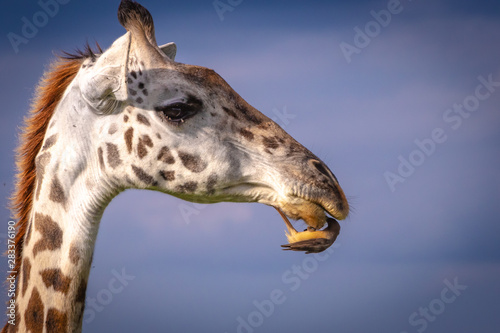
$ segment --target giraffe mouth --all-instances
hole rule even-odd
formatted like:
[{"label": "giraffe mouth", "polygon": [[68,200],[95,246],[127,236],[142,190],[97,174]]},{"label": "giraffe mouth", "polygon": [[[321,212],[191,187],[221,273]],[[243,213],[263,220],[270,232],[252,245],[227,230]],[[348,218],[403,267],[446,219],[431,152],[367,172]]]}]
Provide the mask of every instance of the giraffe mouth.
[{"label": "giraffe mouth", "polygon": [[[235,185],[229,186],[224,189],[225,195],[232,195],[232,201],[249,202],[257,202],[271,206],[275,208],[292,220],[303,220],[309,228],[320,229],[324,227],[328,220],[332,218],[338,220],[344,219],[346,214],[330,207],[335,207],[335,200],[322,200],[322,196],[301,196],[292,194],[278,197],[275,189],[267,184],[245,182]],[[221,196],[217,202],[225,200],[225,196]],[[234,200],[235,196],[241,197],[241,200]]]},{"label": "giraffe mouth", "polygon": [[316,203],[297,197],[287,201],[281,201],[276,205],[272,205],[283,215],[281,217],[286,216],[294,220],[302,220],[310,227],[316,229],[321,229],[325,225],[330,214],[327,209]]}]

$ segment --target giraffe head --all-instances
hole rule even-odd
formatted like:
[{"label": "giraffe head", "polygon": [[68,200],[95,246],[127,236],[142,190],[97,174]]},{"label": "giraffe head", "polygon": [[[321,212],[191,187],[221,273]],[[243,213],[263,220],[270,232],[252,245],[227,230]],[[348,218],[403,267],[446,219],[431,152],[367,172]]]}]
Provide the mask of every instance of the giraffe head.
[{"label": "giraffe head", "polygon": [[173,42],[159,47],[156,42],[152,17],[147,10],[135,2],[122,1],[118,15],[120,23],[126,28],[127,33],[118,39],[103,53],[85,60],[70,89],[80,98],[72,103],[80,116],[85,113],[92,116],[93,124],[87,130],[93,133],[88,153],[97,157],[99,172],[106,176],[110,185],[120,188],[145,188],[160,191],[194,202],[211,203],[224,201],[241,202],[259,202],[279,208],[291,218],[304,220],[308,225],[318,228],[324,225],[327,213],[338,219],[346,218],[349,207],[343,192],[335,176],[323,162],[295,140],[274,122],[251,106],[232,89],[220,76],[210,69],[175,62],[176,47]]},{"label": "giraffe head", "polygon": [[[18,179],[12,201],[19,228],[16,238],[15,269],[20,285],[14,298],[15,325],[9,322],[2,331],[61,332],[81,332],[85,294],[99,222],[104,208],[114,195],[127,188],[152,189],[195,202],[212,203],[224,201],[243,202],[258,202],[278,208],[285,218],[303,219],[310,227],[319,228],[325,224],[327,213],[338,220],[347,217],[349,207],[338,181],[328,167],[275,123],[244,101],[223,79],[210,69],[175,62],[176,44],[156,45],[152,16],[136,2],[122,0],[118,13],[119,21],[128,31],[99,56],[91,52],[56,63],[37,89],[37,95],[22,135],[17,157]],[[329,228],[321,233],[326,239],[301,240],[288,248],[318,252],[332,244],[340,228],[328,217]],[[306,235],[317,235],[313,230]]]}]

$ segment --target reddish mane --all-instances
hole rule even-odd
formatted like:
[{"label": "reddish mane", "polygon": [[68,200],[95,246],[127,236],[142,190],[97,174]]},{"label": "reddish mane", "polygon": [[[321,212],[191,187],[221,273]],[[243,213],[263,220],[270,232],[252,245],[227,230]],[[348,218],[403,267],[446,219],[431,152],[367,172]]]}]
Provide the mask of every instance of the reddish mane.
[{"label": "reddish mane", "polygon": [[[17,222],[16,226],[17,232],[15,240],[16,248],[16,262],[14,271],[20,272],[24,239],[28,225],[33,202],[33,195],[36,184],[36,170],[35,159],[41,148],[49,122],[56,108],[66,89],[75,77],[84,59],[89,58],[95,59],[96,55],[87,44],[83,51],[78,51],[74,54],[65,53],[59,57],[51,64],[50,68],[44,75],[37,86],[29,114],[24,120],[24,125],[19,136],[19,142],[16,152],[16,165],[17,171],[15,183],[15,189],[10,199],[10,206],[13,217]],[[98,45],[97,45],[98,51],[103,52]]]}]

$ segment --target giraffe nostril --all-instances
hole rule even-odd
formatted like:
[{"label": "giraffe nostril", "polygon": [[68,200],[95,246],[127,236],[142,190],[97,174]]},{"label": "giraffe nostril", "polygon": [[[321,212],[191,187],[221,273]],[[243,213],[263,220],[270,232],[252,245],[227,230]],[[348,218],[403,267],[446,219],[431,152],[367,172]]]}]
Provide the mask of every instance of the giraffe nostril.
[{"label": "giraffe nostril", "polygon": [[336,177],[324,163],[320,161],[315,159],[312,159],[308,161],[321,173],[327,177],[336,181],[334,182],[338,182]]}]

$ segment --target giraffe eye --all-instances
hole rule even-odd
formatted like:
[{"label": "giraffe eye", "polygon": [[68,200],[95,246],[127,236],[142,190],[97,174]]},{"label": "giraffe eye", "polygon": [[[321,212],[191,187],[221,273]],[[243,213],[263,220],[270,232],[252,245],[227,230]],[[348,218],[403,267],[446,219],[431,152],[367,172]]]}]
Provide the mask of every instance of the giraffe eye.
[{"label": "giraffe eye", "polygon": [[200,111],[202,107],[202,102],[194,97],[190,97],[186,102],[178,102],[164,106],[155,107],[155,111],[157,111],[160,118],[164,121],[178,125],[183,122],[187,119],[192,117]]}]

